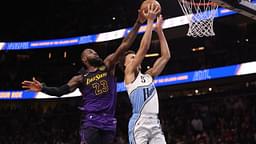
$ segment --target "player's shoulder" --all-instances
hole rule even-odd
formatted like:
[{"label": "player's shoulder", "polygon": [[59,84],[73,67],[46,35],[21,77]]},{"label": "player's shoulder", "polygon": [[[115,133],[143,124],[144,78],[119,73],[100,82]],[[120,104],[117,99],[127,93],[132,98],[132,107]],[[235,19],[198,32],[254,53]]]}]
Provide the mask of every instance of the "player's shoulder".
[{"label": "player's shoulder", "polygon": [[99,66],[98,69],[100,71],[107,71],[108,69],[106,65],[101,65],[103,66]]}]

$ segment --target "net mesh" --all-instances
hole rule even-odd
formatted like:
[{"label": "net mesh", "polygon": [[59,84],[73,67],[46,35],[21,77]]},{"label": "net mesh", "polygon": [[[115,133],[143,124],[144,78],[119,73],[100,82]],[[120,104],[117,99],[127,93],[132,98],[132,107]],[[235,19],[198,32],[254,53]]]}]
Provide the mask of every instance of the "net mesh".
[{"label": "net mesh", "polygon": [[187,33],[187,36],[198,37],[210,36],[214,36],[215,35],[213,27],[213,22],[217,11],[218,5],[208,0],[189,0],[191,1],[183,0],[178,0],[183,12],[186,16],[189,22],[189,29]]}]

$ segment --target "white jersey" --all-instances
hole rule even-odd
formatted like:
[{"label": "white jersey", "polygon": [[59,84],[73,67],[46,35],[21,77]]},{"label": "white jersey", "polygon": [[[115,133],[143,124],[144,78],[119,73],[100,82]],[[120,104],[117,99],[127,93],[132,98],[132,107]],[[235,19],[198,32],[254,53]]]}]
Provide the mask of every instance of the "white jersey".
[{"label": "white jersey", "polygon": [[159,112],[159,107],[158,96],[157,91],[155,87],[153,77],[148,74],[142,74],[140,71],[139,73],[135,80],[131,83],[127,85],[126,86],[129,97],[131,103],[133,108],[132,112],[134,113],[149,114],[158,114]]}]

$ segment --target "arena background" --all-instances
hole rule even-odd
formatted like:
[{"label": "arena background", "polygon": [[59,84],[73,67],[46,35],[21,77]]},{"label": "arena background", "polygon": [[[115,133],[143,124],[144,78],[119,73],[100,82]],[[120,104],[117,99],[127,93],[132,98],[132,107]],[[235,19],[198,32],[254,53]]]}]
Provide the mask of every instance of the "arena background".
[{"label": "arena background", "polygon": [[[95,35],[122,29],[130,29],[137,16],[137,10],[141,2],[125,0],[120,1],[114,0],[103,1],[99,0],[65,0],[61,1],[51,1],[17,2],[8,4],[1,9],[0,15],[2,20],[0,26],[0,124],[0,143],[7,144],[31,144],[64,144],[79,144],[79,138],[78,134],[80,113],[79,108],[81,96],[63,98],[37,98],[10,97],[14,95],[25,93],[21,87],[21,81],[30,80],[34,77],[50,86],[57,86],[65,83],[81,68],[80,59],[80,53],[85,48],[93,48],[104,58],[115,50],[121,42],[122,38],[113,39],[100,42],[95,41],[84,44],[78,44],[26,49],[22,49],[24,42],[41,41]],[[164,31],[171,49],[172,57],[160,78],[162,78],[158,87],[160,103],[160,117],[164,133],[168,144],[193,143],[207,144],[226,143],[252,144],[256,142],[256,107],[255,103],[256,85],[255,77],[256,69],[255,63],[256,59],[256,24],[254,19],[240,13],[247,12],[255,16],[255,11],[241,5],[236,1],[225,1],[233,7],[232,13],[218,17],[214,21],[215,37],[191,38],[186,36],[188,25],[181,24],[177,26],[166,26]],[[127,144],[127,126],[131,108],[126,92],[120,91],[118,95],[117,115],[118,121],[118,131],[115,144]],[[177,0],[159,0],[162,7],[163,19],[172,19],[183,15]],[[159,43],[154,33],[149,54],[159,53]],[[145,58],[143,70],[151,66],[158,55]],[[177,82],[180,75],[190,76],[191,72],[194,76],[185,82]],[[138,36],[132,49],[137,50],[143,31]],[[117,69],[119,84],[124,80],[121,70]]]}]

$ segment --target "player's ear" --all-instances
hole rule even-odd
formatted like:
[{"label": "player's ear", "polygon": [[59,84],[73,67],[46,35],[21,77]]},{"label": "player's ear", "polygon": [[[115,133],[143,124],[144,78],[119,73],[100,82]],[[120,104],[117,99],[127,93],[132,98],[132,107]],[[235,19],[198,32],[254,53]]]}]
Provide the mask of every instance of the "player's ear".
[{"label": "player's ear", "polygon": [[87,58],[86,57],[82,57],[81,60],[84,64],[85,63],[87,62]]}]

